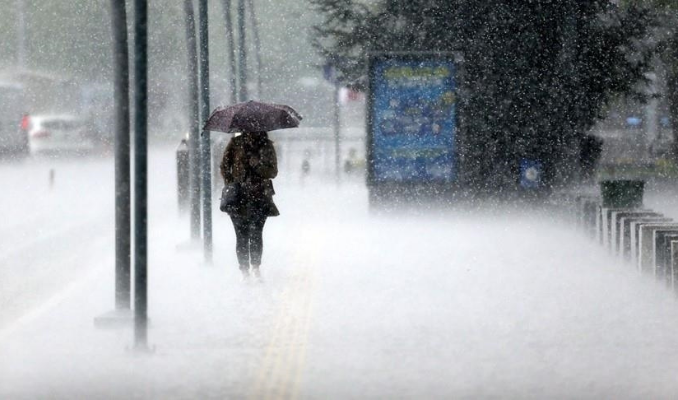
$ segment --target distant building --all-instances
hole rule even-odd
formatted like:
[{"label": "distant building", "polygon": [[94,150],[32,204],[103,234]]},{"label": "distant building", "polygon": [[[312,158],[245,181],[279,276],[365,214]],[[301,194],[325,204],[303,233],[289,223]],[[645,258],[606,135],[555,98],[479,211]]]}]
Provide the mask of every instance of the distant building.
[{"label": "distant building", "polygon": [[73,79],[55,74],[37,71],[23,70],[9,70],[5,71],[0,71],[0,80],[19,83],[25,88],[26,108],[29,114],[62,113],[72,113],[77,112],[80,100],[80,89],[78,83]]}]

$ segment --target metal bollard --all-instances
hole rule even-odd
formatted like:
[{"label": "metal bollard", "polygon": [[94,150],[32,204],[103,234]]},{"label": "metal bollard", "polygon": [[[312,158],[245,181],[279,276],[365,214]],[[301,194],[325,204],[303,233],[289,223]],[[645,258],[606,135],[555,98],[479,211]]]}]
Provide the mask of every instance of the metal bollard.
[{"label": "metal bollard", "polygon": [[670,221],[670,219],[664,217],[660,214],[653,214],[649,215],[644,215],[622,218],[622,222],[620,225],[620,241],[619,243],[620,253],[623,259],[629,261],[633,260],[635,256],[637,229],[638,224],[644,223],[661,222]]},{"label": "metal bollard", "polygon": [[678,232],[678,224],[671,221],[666,222],[641,224],[640,225],[636,242],[638,247],[637,258],[637,267],[640,272],[645,272],[650,273],[654,276],[657,277],[656,252],[656,233],[659,231],[669,231]]},{"label": "metal bollard", "polygon": [[176,151],[177,179],[177,189],[179,210],[182,214],[188,211],[190,202],[189,173],[189,159],[188,144],[186,139],[182,139]]},{"label": "metal bollard", "polygon": [[662,230],[656,232],[655,237],[655,250],[654,254],[656,275],[657,279],[664,281],[668,288],[670,286],[672,278],[671,271],[671,242],[678,240],[678,231],[660,231]]},{"label": "metal bollard", "polygon": [[[610,250],[615,255],[622,255],[623,250],[622,246],[625,234],[625,220],[636,218],[651,217],[661,217],[661,215],[649,210],[632,210],[630,211],[616,211],[612,212],[611,221],[611,230],[610,235],[611,241]],[[628,229],[628,222],[626,225],[626,229]]]},{"label": "metal bollard", "polygon": [[669,284],[671,289],[676,293],[677,286],[676,284],[678,272],[678,241],[671,241],[670,266],[669,275]]}]

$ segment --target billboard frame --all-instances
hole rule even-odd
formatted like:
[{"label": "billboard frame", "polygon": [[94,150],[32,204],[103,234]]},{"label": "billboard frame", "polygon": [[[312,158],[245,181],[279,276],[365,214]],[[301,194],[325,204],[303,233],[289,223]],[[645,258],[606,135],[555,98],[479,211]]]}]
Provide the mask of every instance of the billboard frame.
[{"label": "billboard frame", "polygon": [[[416,52],[395,51],[391,52],[367,52],[367,87],[366,134],[366,183],[369,191],[370,203],[372,205],[394,195],[400,195],[407,198],[418,197],[438,197],[451,195],[460,185],[464,175],[461,170],[462,160],[463,128],[460,123],[460,113],[462,101],[460,96],[462,83],[463,58],[460,52],[454,51],[432,51]],[[456,99],[454,121],[455,126],[453,152],[453,169],[456,177],[451,181],[438,181],[434,180],[421,182],[411,181],[391,181],[377,180],[375,176],[374,156],[375,134],[373,130],[375,94],[375,78],[374,73],[377,62],[393,59],[411,61],[443,60],[452,62],[455,67],[454,71],[455,91]]]}]

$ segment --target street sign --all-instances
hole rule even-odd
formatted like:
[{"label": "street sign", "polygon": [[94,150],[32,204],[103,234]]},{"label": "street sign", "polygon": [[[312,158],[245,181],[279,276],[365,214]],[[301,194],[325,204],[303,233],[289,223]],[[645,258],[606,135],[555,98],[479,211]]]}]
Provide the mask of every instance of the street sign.
[{"label": "street sign", "polygon": [[336,67],[332,64],[328,63],[324,65],[323,66],[323,75],[324,79],[333,84],[333,85],[337,83],[337,74]]},{"label": "street sign", "polygon": [[520,187],[527,189],[536,189],[541,187],[543,166],[541,162],[534,160],[522,159],[520,165]]}]

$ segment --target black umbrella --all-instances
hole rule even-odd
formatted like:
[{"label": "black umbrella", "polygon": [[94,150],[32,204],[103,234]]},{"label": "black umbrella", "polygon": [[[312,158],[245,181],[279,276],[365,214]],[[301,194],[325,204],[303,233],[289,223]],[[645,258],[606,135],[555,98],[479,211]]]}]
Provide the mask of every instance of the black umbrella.
[{"label": "black umbrella", "polygon": [[227,133],[267,131],[298,127],[302,118],[295,110],[288,106],[284,105],[265,103],[253,101],[249,101],[233,105],[220,107],[214,110],[208,119],[203,129],[207,131],[218,131]]}]

